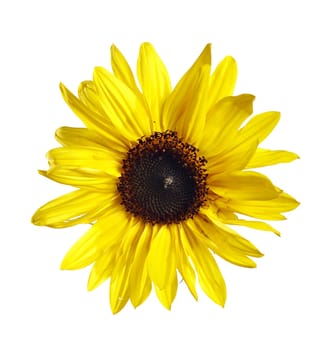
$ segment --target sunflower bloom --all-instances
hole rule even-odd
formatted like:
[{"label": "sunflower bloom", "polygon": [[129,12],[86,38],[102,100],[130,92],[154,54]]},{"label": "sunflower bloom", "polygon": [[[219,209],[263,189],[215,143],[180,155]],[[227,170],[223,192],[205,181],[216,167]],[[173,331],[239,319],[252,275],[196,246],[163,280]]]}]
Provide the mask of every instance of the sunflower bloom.
[{"label": "sunflower bloom", "polygon": [[226,286],[213,254],[237,265],[250,268],[257,266],[253,259],[263,255],[252,243],[239,235],[232,227],[241,226],[280,233],[263,220],[283,220],[283,213],[297,208],[298,202],[254,169],[295,160],[299,157],[292,152],[259,148],[260,143],[269,135],[279,121],[279,112],[266,112],[252,117],[254,96],[249,94],[232,96],[237,76],[236,61],[231,57],[226,57],[211,74],[211,48],[208,44],[198,58],[173,89],[166,67],[151,44],[143,43],[140,49],[137,65],[137,82],[125,58],[114,45],[111,49],[112,73],[101,67],[94,68],[93,80],[80,83],[77,97],[61,84],[60,89],[67,104],[84,124],[84,128],[61,127],[56,132],[56,138],[62,146],[48,151],[49,169],[39,173],[52,180],[75,187],[73,191],[49,202],[37,210],[32,219],[33,224],[59,228],[82,224],[92,224],[88,230],[71,248],[62,261],[61,268],[68,270],[81,269],[93,263],[88,282],[88,290],[92,290],[110,278],[110,305],[113,313],[119,312],[129,300],[135,308],[145,301],[153,287],[160,302],[169,310],[176,295],[179,279],[183,280],[197,301],[196,279],[204,292],[216,303],[223,306],[226,299]]}]

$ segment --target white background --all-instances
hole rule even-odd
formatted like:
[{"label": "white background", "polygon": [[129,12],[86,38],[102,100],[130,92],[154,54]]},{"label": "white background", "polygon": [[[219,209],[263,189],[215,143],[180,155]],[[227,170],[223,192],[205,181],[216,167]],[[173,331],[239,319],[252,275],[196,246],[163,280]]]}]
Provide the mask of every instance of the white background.
[{"label": "white background", "polygon": [[[325,1],[159,1],[1,1],[0,10],[1,167],[0,294],[0,349],[186,349],[328,349],[327,330],[328,317],[327,296],[327,188],[325,166],[327,162],[327,35],[328,29]],[[175,82],[198,55],[207,42],[213,42],[213,62],[217,63],[226,55],[232,55],[238,60],[239,72],[236,94],[246,92],[256,94],[255,112],[278,110],[282,112],[282,120],[266,145],[276,149],[289,149],[301,154],[301,161],[264,170],[279,186],[294,195],[303,204],[288,216],[289,220],[276,225],[282,232],[282,239],[270,233],[239,230],[265,253],[254,270],[243,269],[219,260],[228,288],[228,300],[224,309],[214,304],[201,292],[197,304],[181,283],[171,313],[163,308],[153,295],[135,311],[129,304],[119,315],[111,315],[108,302],[108,282],[90,294],[86,290],[88,269],[72,272],[58,270],[61,259],[70,246],[87,229],[82,226],[61,230],[36,227],[30,224],[30,217],[40,205],[68,190],[39,176],[35,170],[46,167],[45,152],[56,145],[53,135],[56,128],[63,125],[78,126],[79,122],[62,101],[58,87],[60,80],[75,92],[80,81],[91,78],[93,67],[99,65],[109,67],[109,47],[114,42],[125,54],[134,68],[139,46],[142,41],[151,41],[165,62]]]}]

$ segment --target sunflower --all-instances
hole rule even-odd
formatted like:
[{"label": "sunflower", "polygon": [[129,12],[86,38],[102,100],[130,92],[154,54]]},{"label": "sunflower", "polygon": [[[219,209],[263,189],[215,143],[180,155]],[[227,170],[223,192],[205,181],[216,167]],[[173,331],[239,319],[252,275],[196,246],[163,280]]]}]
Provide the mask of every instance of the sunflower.
[{"label": "sunflower", "polygon": [[249,94],[232,96],[237,76],[236,61],[231,57],[226,57],[211,74],[211,46],[207,45],[195,62],[172,90],[167,69],[151,44],[143,43],[140,49],[137,65],[138,85],[125,58],[115,46],[111,46],[111,72],[101,67],[94,68],[93,80],[80,83],[77,98],[61,83],[60,88],[65,101],[84,124],[84,128],[62,127],[57,130],[55,136],[61,147],[48,151],[49,170],[39,172],[51,180],[75,187],[73,191],[49,202],[37,210],[32,219],[33,224],[59,228],[82,224],[92,224],[87,232],[73,245],[64,258],[60,268],[68,270],[80,269],[93,264],[88,281],[88,290],[92,290],[110,278],[110,305],[113,313],[119,312],[129,300],[135,308],[145,301],[153,287],[160,302],[169,310],[176,295],[179,279],[183,280],[197,301],[196,279],[204,292],[216,303],[223,306],[226,299],[226,286],[213,254],[237,265],[251,268],[257,265],[252,259],[263,255],[252,243],[239,235],[231,226],[238,225],[266,231],[279,232],[265,222],[252,219],[279,220],[286,218],[281,214],[297,207],[298,202],[271,182],[267,177],[251,169],[292,161],[298,158],[296,153],[258,148],[259,144],[268,136],[279,121],[279,112],[267,112],[251,117],[254,96]]}]

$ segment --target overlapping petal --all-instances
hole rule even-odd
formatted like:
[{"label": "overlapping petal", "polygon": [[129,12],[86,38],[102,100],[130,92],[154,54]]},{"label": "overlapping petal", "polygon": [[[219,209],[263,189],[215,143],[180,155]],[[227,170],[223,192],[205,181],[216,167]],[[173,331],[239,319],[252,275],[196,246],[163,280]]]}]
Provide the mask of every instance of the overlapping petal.
[{"label": "overlapping petal", "polygon": [[94,79],[98,94],[99,101],[106,114],[116,128],[129,140],[135,140],[144,135],[148,135],[151,130],[150,126],[151,122],[147,111],[136,95],[131,89],[112,74],[102,67],[97,67],[94,71]]},{"label": "overlapping petal", "polygon": [[61,265],[61,269],[79,269],[93,263],[98,258],[107,250],[120,243],[122,236],[127,228],[129,223],[128,217],[124,211],[120,211],[114,206],[106,212],[106,216],[104,216],[95,223],[71,248],[67,253],[64,258]]}]

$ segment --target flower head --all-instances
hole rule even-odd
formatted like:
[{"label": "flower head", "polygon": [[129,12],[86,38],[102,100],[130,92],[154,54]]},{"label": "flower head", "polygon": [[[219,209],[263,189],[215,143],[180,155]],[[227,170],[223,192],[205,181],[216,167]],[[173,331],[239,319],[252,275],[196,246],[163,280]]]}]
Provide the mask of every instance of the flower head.
[{"label": "flower head", "polygon": [[64,100],[84,124],[85,128],[61,127],[56,132],[56,138],[62,146],[48,151],[49,169],[40,173],[52,180],[75,187],[74,191],[49,202],[36,211],[32,219],[34,224],[59,228],[88,223],[92,225],[67,253],[61,265],[62,269],[79,269],[93,264],[87,287],[91,290],[110,278],[110,303],[113,313],[120,311],[129,300],[136,307],[146,300],[153,286],[161,303],[169,310],[177,292],[178,278],[182,278],[196,300],[196,276],[204,292],[215,302],[223,306],[226,299],[225,283],[213,254],[239,266],[256,267],[253,257],[261,257],[262,253],[250,242],[238,234],[231,226],[239,225],[280,234],[266,222],[250,219],[240,218],[238,214],[265,220],[282,220],[284,213],[297,207],[297,201],[273,184],[267,177],[252,169],[295,160],[298,155],[285,151],[277,151],[259,148],[259,144],[268,136],[279,121],[279,112],[267,112],[251,117],[254,96],[247,94],[232,96],[237,74],[236,63],[232,57],[226,57],[211,74],[211,48],[209,44],[173,89],[165,66],[151,44],[145,42],[140,49],[137,67],[138,85],[125,58],[114,45],[111,49],[112,73],[103,68],[95,67],[93,80],[81,82],[77,98],[62,83],[60,87]]}]

